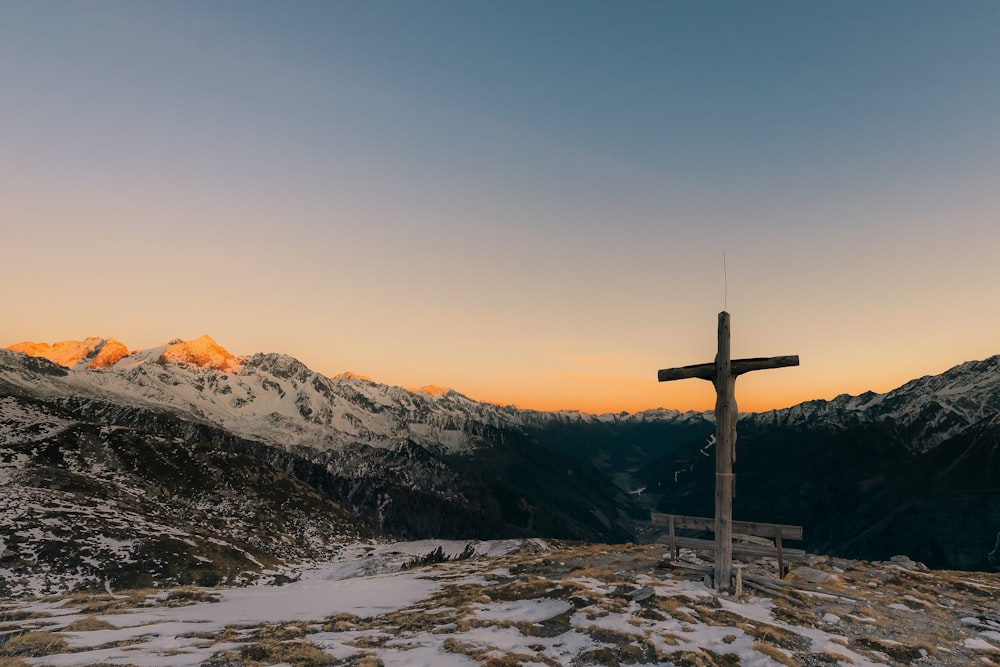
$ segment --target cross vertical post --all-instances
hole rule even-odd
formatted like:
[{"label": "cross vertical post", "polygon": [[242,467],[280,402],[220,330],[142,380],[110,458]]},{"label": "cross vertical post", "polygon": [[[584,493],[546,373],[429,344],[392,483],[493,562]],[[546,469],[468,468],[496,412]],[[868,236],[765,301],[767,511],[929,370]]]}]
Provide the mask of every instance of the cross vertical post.
[{"label": "cross vertical post", "polygon": [[734,478],[732,467],[735,460],[736,425],[738,413],[735,397],[735,379],[739,374],[756,370],[800,365],[798,356],[790,356],[731,360],[730,347],[730,317],[728,312],[723,311],[718,314],[718,348],[714,363],[659,370],[657,379],[662,382],[690,378],[697,378],[713,381],[717,396],[715,411],[716,430],[715,439],[716,452],[715,521],[715,563],[714,567],[715,589],[722,590],[729,588],[732,574],[732,502],[734,494]]},{"label": "cross vertical post", "polygon": [[716,432],[715,524],[714,531],[716,539],[715,578],[717,591],[729,586],[732,558],[732,504],[734,492],[734,478],[732,467],[735,460],[736,422],[738,416],[735,398],[735,378],[732,373],[730,347],[730,331],[729,314],[723,310],[718,316],[718,350],[715,362],[715,374],[713,380],[717,395],[715,410]]}]

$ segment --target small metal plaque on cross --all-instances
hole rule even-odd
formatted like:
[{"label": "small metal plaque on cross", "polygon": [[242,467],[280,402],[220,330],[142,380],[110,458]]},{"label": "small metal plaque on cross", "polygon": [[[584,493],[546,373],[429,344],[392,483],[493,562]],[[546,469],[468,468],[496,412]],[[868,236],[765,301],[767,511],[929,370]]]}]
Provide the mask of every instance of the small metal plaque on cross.
[{"label": "small metal plaque on cross", "polygon": [[729,313],[724,311],[718,314],[718,351],[714,363],[694,365],[658,371],[658,382],[692,378],[697,378],[712,381],[716,390],[717,398],[715,410],[716,430],[715,436],[716,456],[715,524],[715,588],[720,591],[729,587],[732,569],[732,506],[734,479],[731,468],[735,460],[736,424],[738,415],[735,397],[735,380],[737,376],[750,371],[800,365],[798,355],[763,358],[731,359]]}]

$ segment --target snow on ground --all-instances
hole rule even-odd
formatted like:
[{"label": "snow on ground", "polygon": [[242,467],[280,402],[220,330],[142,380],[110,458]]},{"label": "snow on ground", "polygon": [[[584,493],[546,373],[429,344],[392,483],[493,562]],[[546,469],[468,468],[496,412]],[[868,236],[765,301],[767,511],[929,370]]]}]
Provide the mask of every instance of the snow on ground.
[{"label": "snow on ground", "polygon": [[[298,579],[282,586],[128,592],[0,603],[0,655],[20,657],[28,665],[80,666],[97,664],[178,667],[239,665],[346,665],[425,666],[607,664],[770,667],[776,665],[997,665],[996,576],[977,575],[976,586],[953,586],[947,577],[890,573],[865,564],[842,574],[826,591],[787,588],[783,597],[749,593],[741,599],[718,593],[664,562],[662,546],[551,545],[541,541],[509,540],[474,544],[476,557],[401,570],[401,566],[440,547],[453,558],[464,551],[467,543],[429,541],[348,546],[335,562],[313,565],[297,573]],[[939,591],[940,604],[928,604],[926,614],[896,609],[904,594],[928,603],[928,590]],[[872,590],[864,580],[881,577],[882,585]]]},{"label": "snow on ground", "polygon": [[[42,407],[25,402],[11,396],[0,396],[0,442],[41,442],[53,436],[71,426],[73,422],[51,414]],[[17,468],[18,462],[6,462],[0,457],[0,471],[5,467]]]},{"label": "snow on ground", "polygon": [[222,591],[216,601],[179,607],[138,610],[126,615],[119,614],[105,619],[117,626],[114,630],[71,633],[66,637],[70,646],[95,646],[152,634],[165,635],[176,626],[187,632],[219,632],[229,625],[256,625],[268,622],[296,622],[320,619],[333,614],[350,614],[362,617],[378,616],[404,607],[424,598],[435,590],[436,585],[430,580],[413,575],[398,574],[375,577],[335,580],[311,578],[283,586],[252,587]]}]

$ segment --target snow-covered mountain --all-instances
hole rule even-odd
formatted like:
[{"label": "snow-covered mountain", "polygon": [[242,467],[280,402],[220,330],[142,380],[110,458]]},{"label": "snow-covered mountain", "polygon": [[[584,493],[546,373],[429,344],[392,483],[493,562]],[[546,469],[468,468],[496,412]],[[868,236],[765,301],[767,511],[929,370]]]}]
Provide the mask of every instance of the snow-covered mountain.
[{"label": "snow-covered mountain", "polygon": [[279,354],[256,354],[239,359],[205,336],[190,342],[177,340],[163,346],[122,355],[113,364],[95,365],[114,340],[92,339],[79,343],[67,342],[49,346],[22,343],[9,348],[59,363],[67,370],[53,368],[41,375],[24,372],[25,361],[9,351],[0,353],[0,379],[35,397],[59,401],[90,401],[96,404],[122,404],[169,411],[192,420],[210,423],[242,436],[284,446],[305,445],[322,450],[360,443],[376,447],[391,447],[407,441],[458,452],[478,444],[477,433],[487,426],[507,426],[518,422],[517,410],[475,402],[453,391],[413,391],[382,385],[350,373],[331,378],[313,371],[294,358]]},{"label": "snow-covered mountain", "polygon": [[[36,396],[47,398],[69,397],[128,403],[171,411],[189,418],[217,425],[239,435],[284,446],[305,445],[322,450],[355,443],[388,448],[407,441],[450,452],[460,452],[490,443],[483,435],[492,429],[521,428],[555,423],[601,425],[660,423],[699,425],[711,421],[712,414],[661,409],[642,412],[595,415],[573,411],[542,412],[478,402],[452,390],[432,386],[414,390],[381,384],[350,372],[327,378],[291,356],[273,353],[235,357],[207,335],[191,341],[177,339],[159,347],[131,352],[115,339],[92,338],[51,344],[27,342],[12,345],[6,350],[47,359],[66,368],[68,372],[48,371],[42,383],[32,372],[26,375],[17,370],[24,362],[0,349],[0,380]],[[966,362],[939,375],[921,377],[885,394],[841,395],[831,400],[810,401],[786,409],[741,415],[741,426],[752,428],[808,426],[836,430],[868,424],[891,429],[907,449],[924,453],[981,420],[1000,413],[1000,355],[983,360]]]},{"label": "snow-covered mountain", "polygon": [[311,485],[300,469],[306,464],[263,445],[243,441],[207,427],[167,435],[148,422],[132,427],[88,421],[54,404],[20,395],[0,395],[0,576],[0,594],[35,594],[79,588],[144,587],[152,585],[251,581],[271,569],[273,575],[284,566],[331,555],[344,544],[373,533],[355,513]]},{"label": "snow-covered mountain", "polygon": [[926,452],[983,420],[1000,415],[1000,354],[980,361],[970,361],[954,367],[941,374],[914,379],[898,388],[883,394],[868,392],[857,396],[841,395],[830,401],[810,401],[786,409],[745,416],[746,420],[760,427],[800,427],[842,429],[866,425],[891,431],[902,445],[912,452]]},{"label": "snow-covered mountain", "polygon": [[479,403],[450,390],[414,391],[383,385],[349,373],[329,379],[286,355],[264,354],[236,358],[207,337],[128,353],[100,370],[91,364],[109,344],[101,339],[47,346],[19,344],[18,348],[49,355],[58,360],[0,349],[0,524],[0,589],[18,590],[20,574],[52,572],[51,581],[93,584],[102,571],[119,584],[151,575],[153,583],[251,578],[264,569],[323,554],[339,541],[369,532],[411,537],[513,537],[539,534],[576,539],[628,539],[628,497],[589,464],[540,447],[522,428],[526,416],[515,409]]},{"label": "snow-covered mountain", "polygon": [[[0,352],[0,379],[37,398],[124,404],[171,411],[190,419],[207,422],[242,436],[284,446],[304,445],[320,450],[354,444],[391,448],[407,441],[453,453],[488,445],[490,431],[553,421],[568,423],[602,423],[703,420],[702,414],[660,410],[634,414],[591,415],[574,411],[547,413],[479,402],[452,390],[430,387],[414,390],[381,384],[349,372],[330,378],[312,370],[293,357],[274,353],[235,357],[206,335],[191,341],[175,340],[162,346],[118,356],[113,363],[95,363],[112,357],[102,356],[107,349],[125,349],[113,339],[90,338],[53,344],[20,343]],[[66,368],[66,373],[54,367],[39,377],[21,372],[26,361],[11,351],[48,359]]]},{"label": "snow-covered mountain", "polygon": [[45,343],[23,342],[6,348],[12,351],[21,352],[34,357],[42,357],[61,365],[72,368],[97,370],[111,366],[129,353],[125,345],[114,339],[90,337],[82,341],[64,341],[51,344]]},{"label": "snow-covered mountain", "polygon": [[[711,458],[701,450],[714,427],[712,414],[666,410],[599,415],[571,411],[541,412],[477,402],[453,390],[396,388],[350,373],[328,378],[285,354],[232,355],[208,336],[130,352],[111,338],[48,344],[20,343],[0,355],[0,448],[16,442],[22,448],[5,460],[24,463],[33,443],[61,442],[62,434],[95,427],[101,435],[121,429],[139,439],[150,437],[195,444],[230,439],[265,463],[287,471],[361,517],[372,529],[407,537],[487,538],[540,535],[593,539],[631,539],[644,507],[693,514],[711,514]],[[824,533],[806,531],[807,543],[826,550],[850,545],[851,555],[883,557],[904,523],[879,523],[886,512],[903,514],[918,505],[936,521],[919,532],[934,553],[916,553],[927,563],[974,568],[992,547],[997,527],[978,525],[957,535],[935,535],[951,506],[1000,524],[1000,444],[1000,357],[992,357],[907,383],[894,391],[807,402],[785,410],[740,415],[737,472],[741,480],[736,503],[755,520],[831,527]],[[44,419],[26,405],[43,407]]]},{"label": "snow-covered mountain", "polygon": [[[975,569],[997,566],[987,555],[993,550],[1000,527],[1000,356],[983,360],[964,363],[938,375],[919,378],[885,394],[842,395],[830,401],[812,401],[783,410],[742,416],[738,423],[737,460],[734,468],[738,492],[733,505],[735,518],[804,525],[807,547],[849,557],[877,558],[904,552],[938,568]],[[690,515],[713,511],[712,458],[703,455],[700,443],[691,441],[651,463],[636,474],[651,491],[663,494],[657,500],[661,510]]]}]

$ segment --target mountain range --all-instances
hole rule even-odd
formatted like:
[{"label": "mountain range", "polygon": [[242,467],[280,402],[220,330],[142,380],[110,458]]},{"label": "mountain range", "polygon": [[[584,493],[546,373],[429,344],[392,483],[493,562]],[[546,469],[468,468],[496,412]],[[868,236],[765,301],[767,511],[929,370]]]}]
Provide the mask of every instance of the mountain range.
[{"label": "mountain range", "polygon": [[[15,591],[19,572],[52,571],[52,579],[96,586],[100,578],[133,583],[221,581],[279,573],[283,563],[322,557],[344,541],[376,534],[464,539],[533,536],[618,542],[641,538],[649,509],[712,516],[712,473],[707,439],[714,429],[712,413],[665,411],[597,415],[575,412],[541,412],[477,402],[453,390],[391,387],[351,373],[328,378],[285,354],[232,355],[208,336],[133,352],[115,339],[92,338],[53,344],[20,343],[0,352],[0,540],[0,579]],[[740,415],[734,517],[805,525],[805,548],[849,557],[880,558],[903,552],[937,567],[987,568],[1000,523],[1000,356],[912,381],[892,392],[807,402],[784,410]]]}]

